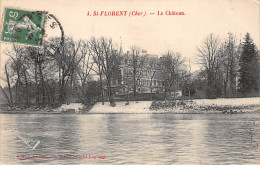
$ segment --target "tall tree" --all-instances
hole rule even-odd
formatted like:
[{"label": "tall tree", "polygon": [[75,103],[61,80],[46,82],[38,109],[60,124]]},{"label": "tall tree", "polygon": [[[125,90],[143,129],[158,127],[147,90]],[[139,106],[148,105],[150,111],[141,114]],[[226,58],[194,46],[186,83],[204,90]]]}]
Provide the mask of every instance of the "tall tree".
[{"label": "tall tree", "polygon": [[259,64],[258,55],[255,44],[253,42],[252,38],[251,38],[249,33],[246,33],[244,40],[242,44],[242,51],[241,56],[239,62],[240,69],[239,70],[239,83],[238,87],[240,88],[237,90],[245,96],[249,96],[251,92],[252,93],[258,92],[259,88]]},{"label": "tall tree", "polygon": [[52,46],[55,47],[55,54],[52,55],[53,57],[56,61],[58,67],[59,79],[60,94],[59,95],[60,102],[63,103],[65,102],[67,97],[67,93],[66,89],[70,80],[73,80],[74,72],[83,57],[82,55],[79,55],[79,50],[82,44],[81,45],[81,40],[77,42],[72,39],[73,38],[67,37],[66,37],[62,46],[61,48],[61,46],[58,38],[51,39],[50,41],[52,42]]},{"label": "tall tree", "polygon": [[240,44],[237,43],[236,38],[232,33],[228,33],[228,37],[221,45],[219,49],[221,68],[222,70],[221,72],[222,76],[221,76],[223,80],[222,79],[223,85],[223,96],[226,97],[236,97],[236,79],[238,71],[238,63],[240,55]]},{"label": "tall tree", "polygon": [[161,65],[160,63],[161,68],[160,68],[163,74],[164,83],[165,99],[168,91],[169,93],[171,90],[176,91],[176,87],[178,87],[178,84],[180,80],[180,75],[182,71],[185,60],[180,53],[172,52],[168,51],[168,52],[164,54],[160,60]]},{"label": "tall tree", "polygon": [[90,78],[92,69],[93,71],[93,67],[94,63],[92,58],[91,57],[89,48],[87,43],[83,41],[82,44],[82,45],[80,48],[80,54],[82,57],[82,59],[79,64],[76,70],[78,75],[80,79],[80,81],[81,87],[80,85],[81,93],[80,97],[84,103],[85,102],[86,98],[88,101],[90,98],[87,94],[87,82]]},{"label": "tall tree", "polygon": [[[114,45],[112,39],[108,39],[104,37],[98,38],[100,39],[92,38],[89,42],[89,46],[90,54],[93,58],[93,60],[97,67],[97,70],[93,69],[92,70],[96,71],[100,78],[100,85],[101,89],[103,89],[102,80],[104,75],[106,82],[107,95],[110,103],[113,107],[115,105],[113,99],[112,84],[113,78],[115,74],[116,71],[119,71],[118,66],[119,68],[118,62],[118,58],[120,54],[120,53]],[[103,90],[102,93],[102,104],[104,104],[103,95]]]},{"label": "tall tree", "polygon": [[140,78],[142,69],[143,70],[144,65],[147,60],[147,58],[143,55],[141,55],[141,48],[139,46],[135,45],[134,45],[130,47],[130,57],[131,55],[130,62],[130,66],[133,70],[133,88],[133,94],[135,98],[137,93],[137,87],[138,81]]},{"label": "tall tree", "polygon": [[146,69],[147,67],[147,76],[149,79],[150,87],[151,99],[152,101],[153,95],[153,88],[156,87],[155,81],[154,80],[155,74],[158,74],[159,72],[159,70],[157,62],[158,62],[156,58],[151,58],[147,60]]},{"label": "tall tree", "polygon": [[103,73],[102,64],[103,56],[102,58],[103,52],[101,46],[100,41],[94,37],[92,37],[88,43],[89,54],[91,55],[94,63],[95,63],[96,67],[97,68],[93,67],[92,66],[92,70],[99,76],[99,85],[101,89],[101,97],[102,105],[104,105],[104,97],[103,78]]},{"label": "tall tree", "polygon": [[219,68],[219,54],[220,40],[217,35],[216,37],[214,34],[210,34],[203,42],[201,46],[197,48],[198,53],[197,54],[198,59],[200,64],[203,66],[206,71],[207,75],[207,90],[206,95],[207,93],[207,98],[215,98],[219,95],[218,94],[216,91],[216,80],[217,72]]},{"label": "tall tree", "polygon": [[22,81],[23,67],[25,59],[23,53],[24,55],[24,48],[21,47],[16,45],[13,45],[11,50],[5,52],[7,56],[8,55],[12,60],[12,64],[11,67],[15,74],[16,78],[15,87],[16,91],[15,96],[15,102],[21,104],[22,102],[22,88],[23,84]]},{"label": "tall tree", "polygon": [[0,87],[5,96],[7,100],[9,105],[12,105],[13,104],[13,100],[11,87],[10,74],[10,70],[9,72],[10,68],[11,60],[9,59],[5,64],[4,71],[5,75],[5,79],[4,77],[2,78],[1,79],[5,81],[6,83],[7,81],[8,91],[9,97],[5,91],[5,90],[1,85]]},{"label": "tall tree", "polygon": [[100,46],[102,50],[102,54],[103,54],[101,59],[102,59],[101,61],[103,73],[104,74],[106,78],[107,88],[107,92],[110,104],[110,105],[114,106],[115,105],[113,100],[112,85],[111,87],[112,81],[112,77],[114,72],[117,68],[116,61],[117,63],[117,58],[119,57],[119,53],[114,46],[112,39],[109,39],[102,37],[100,39]]}]

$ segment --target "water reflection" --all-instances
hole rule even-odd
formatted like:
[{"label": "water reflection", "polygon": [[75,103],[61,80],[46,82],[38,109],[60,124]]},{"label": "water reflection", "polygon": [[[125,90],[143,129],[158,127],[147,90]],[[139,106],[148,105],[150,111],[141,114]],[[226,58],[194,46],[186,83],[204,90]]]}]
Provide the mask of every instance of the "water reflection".
[{"label": "water reflection", "polygon": [[[259,127],[252,126],[251,121],[229,120],[224,122],[220,121],[213,122],[208,125],[208,132],[206,136],[205,136],[209,146],[212,150],[210,157],[213,158],[215,163],[222,162],[229,164],[237,163],[238,164],[246,164],[255,159],[259,159],[259,151],[253,147],[259,142]],[[212,131],[216,129],[218,131]],[[214,157],[218,155],[218,158]]]},{"label": "water reflection", "polygon": [[[228,115],[182,114],[175,115],[167,114],[145,114],[141,115],[127,114],[73,115],[75,114],[59,115],[55,114],[51,115],[29,115],[25,114],[21,115],[4,115],[0,114],[1,124],[0,157],[0,161],[7,164],[104,164],[259,164],[260,154],[258,147],[258,143],[260,139],[259,128],[259,114]],[[18,134],[31,139],[39,139],[41,142],[36,150],[32,150],[16,136]],[[17,159],[18,155],[29,156],[39,155],[46,156],[53,156],[48,159]],[[106,156],[105,159],[82,158],[80,159],[75,156],[90,156]],[[60,160],[59,156],[74,156],[75,158],[62,158]],[[52,158],[55,156],[59,158]]]}]

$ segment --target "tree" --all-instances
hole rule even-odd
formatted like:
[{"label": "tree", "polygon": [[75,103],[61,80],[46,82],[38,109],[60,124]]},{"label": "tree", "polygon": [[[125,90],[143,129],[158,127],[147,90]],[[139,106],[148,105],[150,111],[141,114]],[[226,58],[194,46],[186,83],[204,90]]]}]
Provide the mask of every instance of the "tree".
[{"label": "tree", "polygon": [[90,47],[89,49],[88,43],[87,43],[83,41],[82,44],[82,46],[80,48],[80,55],[82,55],[82,59],[79,64],[76,70],[78,75],[80,79],[80,81],[81,87],[80,85],[81,93],[80,97],[84,103],[86,98],[89,102],[90,97],[88,97],[87,93],[90,91],[87,91],[88,87],[87,86],[87,81],[88,81],[90,77],[91,71],[93,71],[93,64],[94,66],[93,58],[92,60],[90,53],[91,55]]},{"label": "tree", "polygon": [[[21,104],[22,102],[22,88],[23,84],[22,81],[23,67],[25,60],[23,53],[24,55],[24,48],[21,47],[16,45],[13,45],[11,50],[5,52],[5,54],[11,58],[12,60],[12,62],[10,66],[13,71],[13,73],[15,73],[16,80],[15,85],[16,92],[15,95],[15,102]],[[7,74],[8,74],[7,77],[9,80],[8,75],[9,75],[5,64],[6,75]],[[10,81],[7,80],[8,81],[10,85]]]},{"label": "tree", "polygon": [[185,60],[180,53],[172,52],[169,51],[163,55],[160,60],[160,64],[163,75],[164,83],[165,99],[168,91],[169,93],[171,90],[176,91],[176,87],[177,87],[181,77],[180,76],[181,73],[184,65]]},{"label": "tree", "polygon": [[8,60],[5,64],[4,70],[5,76],[5,78],[0,78],[7,82],[8,87],[8,91],[9,97],[5,91],[5,90],[1,85],[0,87],[5,96],[7,100],[9,105],[12,105],[13,104],[13,100],[11,88],[10,75],[10,70],[9,72],[10,64],[10,60]]},{"label": "tree", "polygon": [[215,98],[220,94],[215,90],[219,89],[217,86],[217,76],[218,72],[217,72],[220,66],[219,59],[219,55],[220,39],[216,36],[212,34],[210,34],[203,42],[201,46],[197,48],[198,53],[197,55],[199,63],[203,66],[206,71],[207,75],[207,87],[206,94],[208,98]]},{"label": "tree", "polygon": [[237,45],[236,39],[234,35],[232,33],[228,33],[228,39],[223,43],[222,44],[219,51],[220,51],[220,55],[221,59],[220,60],[222,67],[223,71],[222,75],[223,79],[223,93],[224,97],[235,97],[236,93],[236,80],[238,69],[238,62],[240,54],[240,45]]},{"label": "tree", "polygon": [[[112,83],[113,77],[119,69],[118,60],[117,60],[121,52],[117,50],[114,45],[112,39],[108,39],[104,37],[98,38],[100,39],[93,38],[90,40],[89,45],[90,54],[93,58],[93,60],[96,65],[98,69],[98,70],[92,69],[99,75],[100,79],[100,86],[102,90],[103,88],[102,81],[103,76],[105,77],[106,83],[107,94],[110,104],[110,105],[114,106],[115,105],[113,100]],[[103,90],[102,92],[102,104],[104,104],[103,94]]]},{"label": "tree", "polygon": [[241,56],[239,62],[240,69],[239,70],[239,82],[238,87],[239,87],[238,91],[244,96],[249,96],[250,94],[248,93],[253,93],[258,92],[259,88],[259,62],[258,55],[255,44],[254,44],[252,39],[251,38],[249,33],[246,33],[244,40],[242,44],[242,51]]},{"label": "tree", "polygon": [[94,37],[92,37],[88,43],[89,53],[92,57],[94,63],[96,64],[97,68],[98,69],[94,69],[93,67],[93,71],[98,75],[99,75],[99,81],[101,92],[101,97],[102,105],[104,105],[104,97],[103,84],[102,77],[103,73],[102,64],[103,57],[102,56],[103,54],[102,49],[100,43],[100,41]]},{"label": "tree", "polygon": [[149,80],[150,85],[148,86],[150,86],[151,100],[153,97],[153,90],[154,86],[156,86],[154,83],[153,85],[154,81],[154,77],[156,73],[157,71],[158,73],[159,69],[157,63],[157,59],[153,58],[149,59],[147,61],[147,75],[149,79],[150,77],[150,82]]},{"label": "tree", "polygon": [[34,71],[32,71],[34,74],[34,79],[37,91],[37,95],[36,100],[37,103],[41,102],[45,104],[47,99],[49,104],[51,103],[50,100],[50,92],[48,91],[48,87],[46,83],[46,77],[51,74],[50,65],[52,62],[53,61],[46,53],[45,45],[44,44],[43,48],[29,47],[26,48],[27,52],[27,58],[26,58],[29,63],[29,61],[32,63],[30,63],[28,68],[33,68]]},{"label": "tree", "polygon": [[130,47],[130,54],[131,58],[130,59],[131,67],[133,70],[132,77],[133,75],[133,93],[134,97],[136,97],[137,91],[136,92],[138,80],[140,79],[141,74],[141,70],[142,70],[145,63],[147,59],[145,56],[140,54],[141,50],[141,48],[136,45],[134,45]]},{"label": "tree", "polygon": [[102,54],[103,54],[101,59],[102,69],[104,74],[106,78],[107,88],[107,92],[110,104],[110,105],[114,106],[115,105],[113,99],[112,89],[111,84],[113,72],[116,70],[116,66],[117,59],[119,55],[119,51],[116,50],[113,43],[112,39],[109,39],[102,37],[100,39],[100,46],[102,50]]},{"label": "tree", "polygon": [[72,85],[72,79],[73,81],[75,75],[74,72],[83,57],[82,55],[79,55],[79,50],[81,46],[81,40],[76,42],[72,38],[68,37],[66,37],[64,41],[64,43],[62,47],[61,48],[60,42],[58,38],[54,38],[50,40],[50,46],[56,47],[55,48],[55,53],[53,54],[52,55],[57,64],[58,68],[59,82],[60,91],[59,95],[60,103],[64,103],[66,100],[67,96],[67,92],[66,90],[69,82],[69,80]]}]

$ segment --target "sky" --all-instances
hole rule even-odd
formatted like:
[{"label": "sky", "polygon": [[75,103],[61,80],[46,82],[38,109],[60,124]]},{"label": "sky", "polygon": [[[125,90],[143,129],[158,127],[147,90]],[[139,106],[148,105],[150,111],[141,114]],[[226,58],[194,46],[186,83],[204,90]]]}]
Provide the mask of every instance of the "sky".
[{"label": "sky", "polygon": [[[259,0],[152,0],[148,1],[142,0],[111,0],[107,1],[103,0],[37,0],[2,0],[0,7],[2,21],[3,23],[3,8],[8,7],[30,10],[42,10],[47,11],[57,17],[63,26],[65,34],[72,37],[77,40],[81,39],[88,40],[93,36],[98,37],[103,36],[114,39],[112,40],[119,44],[122,42],[122,46],[125,53],[132,45],[137,45],[147,50],[147,53],[161,55],[169,50],[180,52],[184,58],[191,61],[191,71],[199,70],[200,66],[197,64],[196,55],[196,49],[211,32],[223,39],[228,37],[228,32],[234,33],[238,39],[243,39],[246,32],[250,33],[256,45],[260,48],[259,27]],[[94,11],[126,11],[130,12],[135,11],[142,12],[146,12],[147,16],[87,16],[88,10],[92,15]],[[1,63],[1,75],[3,74],[2,70],[4,63],[7,59],[4,52],[11,45],[7,43],[1,43],[0,55]],[[157,16],[158,11],[164,12],[169,11],[184,12],[186,15],[167,15]],[[51,30],[45,32],[51,36]],[[149,15],[149,13],[155,13],[155,15]]]}]

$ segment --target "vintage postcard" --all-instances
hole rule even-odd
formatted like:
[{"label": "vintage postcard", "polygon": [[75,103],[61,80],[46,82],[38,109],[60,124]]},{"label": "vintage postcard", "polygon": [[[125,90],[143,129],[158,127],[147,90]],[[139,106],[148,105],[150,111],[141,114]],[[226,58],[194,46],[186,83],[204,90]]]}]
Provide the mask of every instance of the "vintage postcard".
[{"label": "vintage postcard", "polygon": [[0,0],[0,32],[1,36],[0,45],[0,165],[68,165],[179,165],[260,165],[260,160],[260,12],[260,0],[220,0],[216,1],[196,0],[95,0]]}]

